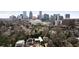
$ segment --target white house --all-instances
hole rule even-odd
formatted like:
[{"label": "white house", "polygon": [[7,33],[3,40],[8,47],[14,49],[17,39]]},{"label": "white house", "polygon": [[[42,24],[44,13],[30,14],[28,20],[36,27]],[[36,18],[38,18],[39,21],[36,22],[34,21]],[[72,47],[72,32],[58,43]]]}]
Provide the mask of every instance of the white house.
[{"label": "white house", "polygon": [[35,38],[35,41],[39,41],[42,42],[43,40],[40,36],[39,38]]},{"label": "white house", "polygon": [[19,46],[17,47],[23,47],[24,45],[25,40],[24,42],[24,40],[20,40],[16,42],[15,47]]}]

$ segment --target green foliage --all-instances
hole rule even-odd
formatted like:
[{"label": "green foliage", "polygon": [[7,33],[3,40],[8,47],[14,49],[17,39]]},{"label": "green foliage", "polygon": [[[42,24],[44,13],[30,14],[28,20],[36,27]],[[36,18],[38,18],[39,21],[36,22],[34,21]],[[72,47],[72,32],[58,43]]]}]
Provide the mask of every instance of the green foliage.
[{"label": "green foliage", "polygon": [[70,29],[74,29],[75,27],[75,20],[69,20],[68,28]]},{"label": "green foliage", "polygon": [[10,45],[10,41],[9,41],[8,37],[0,36],[0,46],[9,46]]}]

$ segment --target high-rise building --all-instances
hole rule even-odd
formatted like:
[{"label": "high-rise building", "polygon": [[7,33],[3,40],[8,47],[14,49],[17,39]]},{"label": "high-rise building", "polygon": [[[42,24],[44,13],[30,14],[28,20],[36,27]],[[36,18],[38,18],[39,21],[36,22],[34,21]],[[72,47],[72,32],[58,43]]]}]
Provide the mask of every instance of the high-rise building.
[{"label": "high-rise building", "polygon": [[53,16],[54,20],[60,20],[59,17],[60,19],[60,14],[54,14]]},{"label": "high-rise building", "polygon": [[21,19],[23,19],[23,14],[20,14]]},{"label": "high-rise building", "polygon": [[57,14],[57,20],[60,20],[60,14]]},{"label": "high-rise building", "polygon": [[11,20],[16,20],[17,19],[16,16],[12,15],[8,18]]},{"label": "high-rise building", "polygon": [[49,14],[44,14],[43,19],[43,21],[49,20]]},{"label": "high-rise building", "polygon": [[54,14],[54,20],[57,20],[57,14]]},{"label": "high-rise building", "polygon": [[22,20],[23,18],[23,14],[21,14],[17,16],[17,20],[18,19]]},{"label": "high-rise building", "polygon": [[42,17],[42,11],[39,11],[39,14],[38,19],[40,19],[41,21]]},{"label": "high-rise building", "polygon": [[70,14],[65,14],[65,19],[70,19]]},{"label": "high-rise building", "polygon": [[27,16],[26,11],[23,11],[23,19],[27,19]]},{"label": "high-rise building", "polygon": [[63,16],[59,16],[59,19],[62,20],[64,19]]},{"label": "high-rise building", "polygon": [[52,14],[50,17],[50,21],[51,19],[52,21],[56,19],[55,18]]},{"label": "high-rise building", "polygon": [[60,14],[54,14],[55,25],[58,26],[56,25],[61,25],[62,24],[63,16],[60,16]]},{"label": "high-rise building", "polygon": [[32,11],[30,11],[29,15],[29,19],[32,19],[33,15]]}]

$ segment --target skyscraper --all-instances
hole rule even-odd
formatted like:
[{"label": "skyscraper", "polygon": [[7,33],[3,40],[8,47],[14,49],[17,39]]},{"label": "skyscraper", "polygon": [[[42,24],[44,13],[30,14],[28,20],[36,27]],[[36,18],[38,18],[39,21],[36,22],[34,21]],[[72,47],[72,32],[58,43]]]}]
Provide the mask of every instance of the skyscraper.
[{"label": "skyscraper", "polygon": [[17,19],[16,16],[12,15],[8,18],[11,20],[16,20]]},{"label": "skyscraper", "polygon": [[49,14],[44,14],[44,21],[49,20]]},{"label": "skyscraper", "polygon": [[59,20],[59,18],[60,14],[55,14],[53,15],[54,19],[55,20]]},{"label": "skyscraper", "polygon": [[70,14],[65,14],[65,19],[70,19]]},{"label": "skyscraper", "polygon": [[42,11],[39,11],[39,18],[41,21],[42,17]]},{"label": "skyscraper", "polygon": [[58,17],[61,19],[59,20],[63,20],[63,16]]},{"label": "skyscraper", "polygon": [[23,19],[27,19],[27,16],[26,11],[23,11]]},{"label": "skyscraper", "polygon": [[50,20],[53,20],[53,15],[51,15],[50,18]]},{"label": "skyscraper", "polygon": [[57,14],[57,20],[60,20],[60,14]]},{"label": "skyscraper", "polygon": [[29,15],[29,19],[32,19],[33,15],[32,11],[30,11]]},{"label": "skyscraper", "polygon": [[62,24],[63,16],[60,16],[60,14],[54,14],[55,23],[56,27],[57,25],[61,25]]},{"label": "skyscraper", "polygon": [[17,16],[17,19],[22,20],[23,18],[23,14],[21,14]]}]

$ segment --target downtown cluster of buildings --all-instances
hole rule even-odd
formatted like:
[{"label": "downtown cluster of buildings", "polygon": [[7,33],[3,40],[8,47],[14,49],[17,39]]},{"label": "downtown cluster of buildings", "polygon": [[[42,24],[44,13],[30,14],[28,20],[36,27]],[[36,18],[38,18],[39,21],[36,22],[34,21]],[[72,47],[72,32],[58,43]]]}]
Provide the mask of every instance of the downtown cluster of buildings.
[{"label": "downtown cluster of buildings", "polygon": [[[55,14],[51,15],[45,13],[44,15],[41,10],[40,12],[39,10],[39,14],[36,16],[34,16],[32,11],[29,12],[29,16],[27,16],[27,12],[25,11],[23,11],[23,13],[17,16],[17,17],[13,15],[10,16],[10,20],[11,18],[12,20],[17,18],[18,19],[22,20],[23,18],[24,20],[31,19],[39,19],[43,21],[56,20],[63,20],[64,18],[64,17],[59,14]],[[70,14],[65,14],[65,20],[66,19],[70,19]]]},{"label": "downtown cluster of buildings", "polygon": [[23,20],[28,21],[33,24],[37,24],[39,23],[43,24],[41,23],[46,24],[52,23],[52,25],[67,25],[70,21],[75,20],[75,22],[79,23],[78,22],[79,19],[73,18],[75,19],[71,19],[70,17],[70,14],[66,14],[63,16],[59,14],[55,14],[51,15],[46,13],[45,14],[41,11],[40,10],[37,16],[34,16],[33,12],[31,11],[30,10],[28,17],[27,15],[27,11],[23,11],[23,13],[17,16],[13,15],[10,16],[9,20],[21,20],[22,21]]}]

